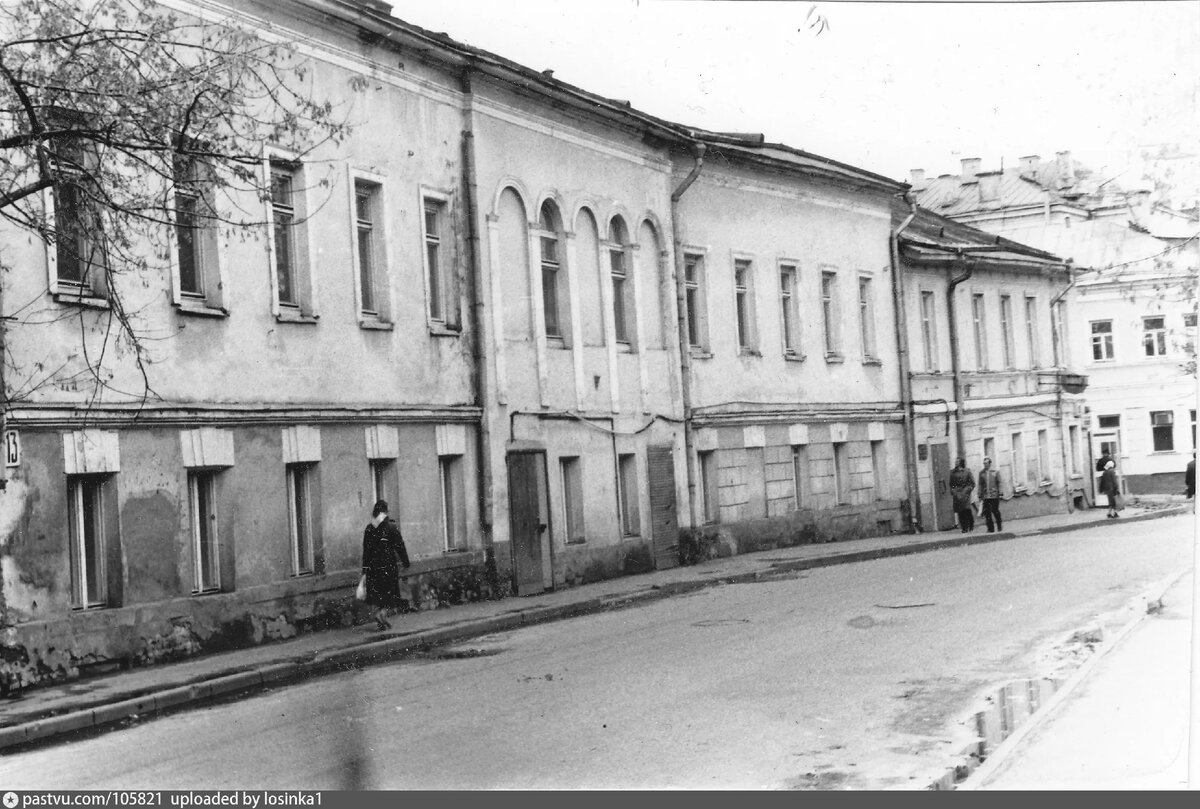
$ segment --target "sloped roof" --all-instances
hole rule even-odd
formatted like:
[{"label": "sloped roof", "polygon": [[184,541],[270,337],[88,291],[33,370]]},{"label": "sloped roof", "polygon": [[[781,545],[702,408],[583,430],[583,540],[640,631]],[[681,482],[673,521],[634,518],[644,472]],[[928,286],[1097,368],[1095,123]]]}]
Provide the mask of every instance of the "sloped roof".
[{"label": "sloped roof", "polygon": [[[1058,255],[1018,241],[978,229],[918,206],[914,218],[900,234],[899,240],[906,257],[919,261],[961,255],[969,255],[996,264],[1008,264],[1016,268],[1059,269],[1065,262]],[[897,200],[892,207],[893,227],[898,227],[912,212],[909,206]]]},{"label": "sloped roof", "polygon": [[315,7],[338,8],[343,18],[368,28],[381,39],[420,51],[428,58],[475,69],[581,111],[645,131],[666,142],[681,147],[700,141],[729,156],[768,165],[775,169],[817,175],[870,185],[886,191],[897,192],[907,189],[908,185],[869,171],[778,143],[768,143],[760,136],[713,132],[667,120],[636,109],[627,101],[607,98],[555,78],[551,70],[538,71],[507,58],[456,40],[444,33],[430,31],[391,15],[391,6],[381,0],[298,0]]}]

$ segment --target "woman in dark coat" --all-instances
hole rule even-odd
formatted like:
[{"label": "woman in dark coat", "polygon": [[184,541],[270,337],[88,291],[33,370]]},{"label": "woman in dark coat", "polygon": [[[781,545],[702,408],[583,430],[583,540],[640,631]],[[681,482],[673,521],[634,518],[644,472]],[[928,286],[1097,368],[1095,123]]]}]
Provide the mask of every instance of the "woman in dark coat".
[{"label": "woman in dark coat", "polygon": [[390,629],[390,625],[386,618],[388,610],[397,608],[400,602],[399,567],[410,568],[410,563],[402,536],[394,521],[387,517],[388,505],[385,500],[378,500],[372,511],[372,520],[365,528],[363,537],[362,574],[366,579],[366,603],[376,608],[375,619],[380,630]]},{"label": "woman in dark coat", "polygon": [[1117,518],[1119,515],[1117,511],[1116,504],[1117,497],[1119,493],[1119,487],[1115,471],[1115,462],[1110,459],[1105,464],[1103,472],[1100,479],[1099,492],[1108,496],[1108,518]]},{"label": "woman in dark coat", "polygon": [[971,496],[975,486],[974,476],[966,466],[965,459],[959,458],[949,477],[949,486],[953,500],[953,507],[958,517],[960,528],[963,533],[972,532],[974,527],[974,514],[971,502]]}]

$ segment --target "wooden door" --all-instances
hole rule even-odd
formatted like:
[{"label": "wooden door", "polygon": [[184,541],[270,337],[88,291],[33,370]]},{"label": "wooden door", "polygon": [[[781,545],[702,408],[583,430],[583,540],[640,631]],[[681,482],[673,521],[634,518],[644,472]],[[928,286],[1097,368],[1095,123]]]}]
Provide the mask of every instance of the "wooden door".
[{"label": "wooden door", "polygon": [[930,444],[931,471],[934,496],[934,506],[936,526],[936,530],[947,530],[955,527],[955,515],[953,509],[953,500],[949,485],[950,462],[949,457],[949,449],[947,444]]},{"label": "wooden door", "polygon": [[678,566],[678,527],[674,469],[673,448],[669,445],[647,447],[647,458],[654,564],[657,569],[665,569]]},{"label": "wooden door", "polygon": [[546,589],[542,554],[543,536],[548,526],[542,516],[539,495],[539,474],[542,469],[542,456],[537,453],[515,453],[508,455],[508,477],[511,543],[514,567],[516,591],[518,595],[529,595],[542,592]]}]

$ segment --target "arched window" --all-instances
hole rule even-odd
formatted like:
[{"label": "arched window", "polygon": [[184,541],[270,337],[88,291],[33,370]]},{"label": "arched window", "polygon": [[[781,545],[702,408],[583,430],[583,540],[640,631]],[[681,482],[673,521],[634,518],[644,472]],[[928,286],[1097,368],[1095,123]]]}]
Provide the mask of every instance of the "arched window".
[{"label": "arched window", "polygon": [[565,269],[564,252],[562,248],[562,233],[561,218],[553,201],[547,199],[541,206],[538,219],[539,254],[542,285],[542,299],[545,337],[563,341],[564,346],[570,332],[569,321],[569,293]]},{"label": "arched window", "polygon": [[632,345],[634,341],[633,328],[634,321],[632,317],[634,312],[633,288],[629,278],[628,239],[626,228],[622,219],[618,216],[611,219],[608,236],[608,246],[613,297],[613,319],[615,339],[619,342]]}]

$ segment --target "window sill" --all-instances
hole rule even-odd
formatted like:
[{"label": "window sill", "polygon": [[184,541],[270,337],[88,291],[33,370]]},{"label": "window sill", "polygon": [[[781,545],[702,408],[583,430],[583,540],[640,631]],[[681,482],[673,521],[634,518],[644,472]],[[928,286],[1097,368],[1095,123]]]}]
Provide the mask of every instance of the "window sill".
[{"label": "window sill", "polygon": [[222,307],[210,306],[204,301],[183,299],[183,300],[175,304],[177,312],[181,315],[214,318],[226,318],[229,314],[228,310]]},{"label": "window sill", "polygon": [[360,328],[364,330],[392,331],[394,327],[393,323],[389,321],[372,318],[360,318],[359,323]]},{"label": "window sill", "polygon": [[1078,473],[1073,473],[1069,476],[1071,480],[1079,480],[1083,479],[1084,476]]},{"label": "window sill", "polygon": [[108,300],[93,293],[61,292],[56,292],[51,294],[56,303],[83,307],[88,308],[106,310],[110,308],[110,304]]},{"label": "window sill", "polygon": [[582,546],[586,544],[586,539],[580,539],[576,540],[571,540],[564,543],[567,547],[576,546]]},{"label": "window sill", "polygon": [[456,338],[461,336],[461,329],[434,322],[429,323],[429,334],[433,337],[443,337]]},{"label": "window sill", "polygon": [[469,549],[464,547],[462,548],[456,548],[444,549],[442,552],[443,556],[451,556],[460,555],[468,553]]},{"label": "window sill", "polygon": [[693,359],[712,359],[713,355],[712,352],[706,349],[693,346],[694,347],[690,347],[690,354]]},{"label": "window sill", "polygon": [[1025,484],[1014,486],[1012,490],[1013,494],[1021,493],[1025,493],[1029,490]]},{"label": "window sill", "polygon": [[757,349],[744,347],[739,347],[739,356],[758,357],[762,356],[761,352]]},{"label": "window sill", "polygon": [[862,365],[873,366],[877,366],[881,367],[883,364],[882,360],[878,358],[869,356],[863,358]]},{"label": "window sill", "polygon": [[302,324],[315,325],[318,321],[318,316],[304,314],[297,310],[281,309],[275,316],[276,322],[282,322]]},{"label": "window sill", "polygon": [[835,364],[844,363],[844,358],[841,354],[835,353],[825,353],[824,358],[826,363]]},{"label": "window sill", "polygon": [[636,533],[632,534],[622,534],[622,541],[633,540],[639,540],[642,538],[640,533]]},{"label": "window sill", "polygon": [[546,338],[548,348],[552,348],[558,350],[569,350],[570,346],[566,342],[565,338],[558,336],[552,336],[548,335]]},{"label": "window sill", "polygon": [[635,354],[636,350],[632,343],[625,341],[617,341],[616,348],[618,353]]},{"label": "window sill", "polygon": [[1156,456],[1161,456],[1178,455],[1182,452],[1175,450],[1165,450],[1163,451],[1152,451],[1148,454]]},{"label": "window sill", "polygon": [[800,363],[806,361],[806,355],[797,353],[785,353],[784,358],[785,362],[795,362]]}]

